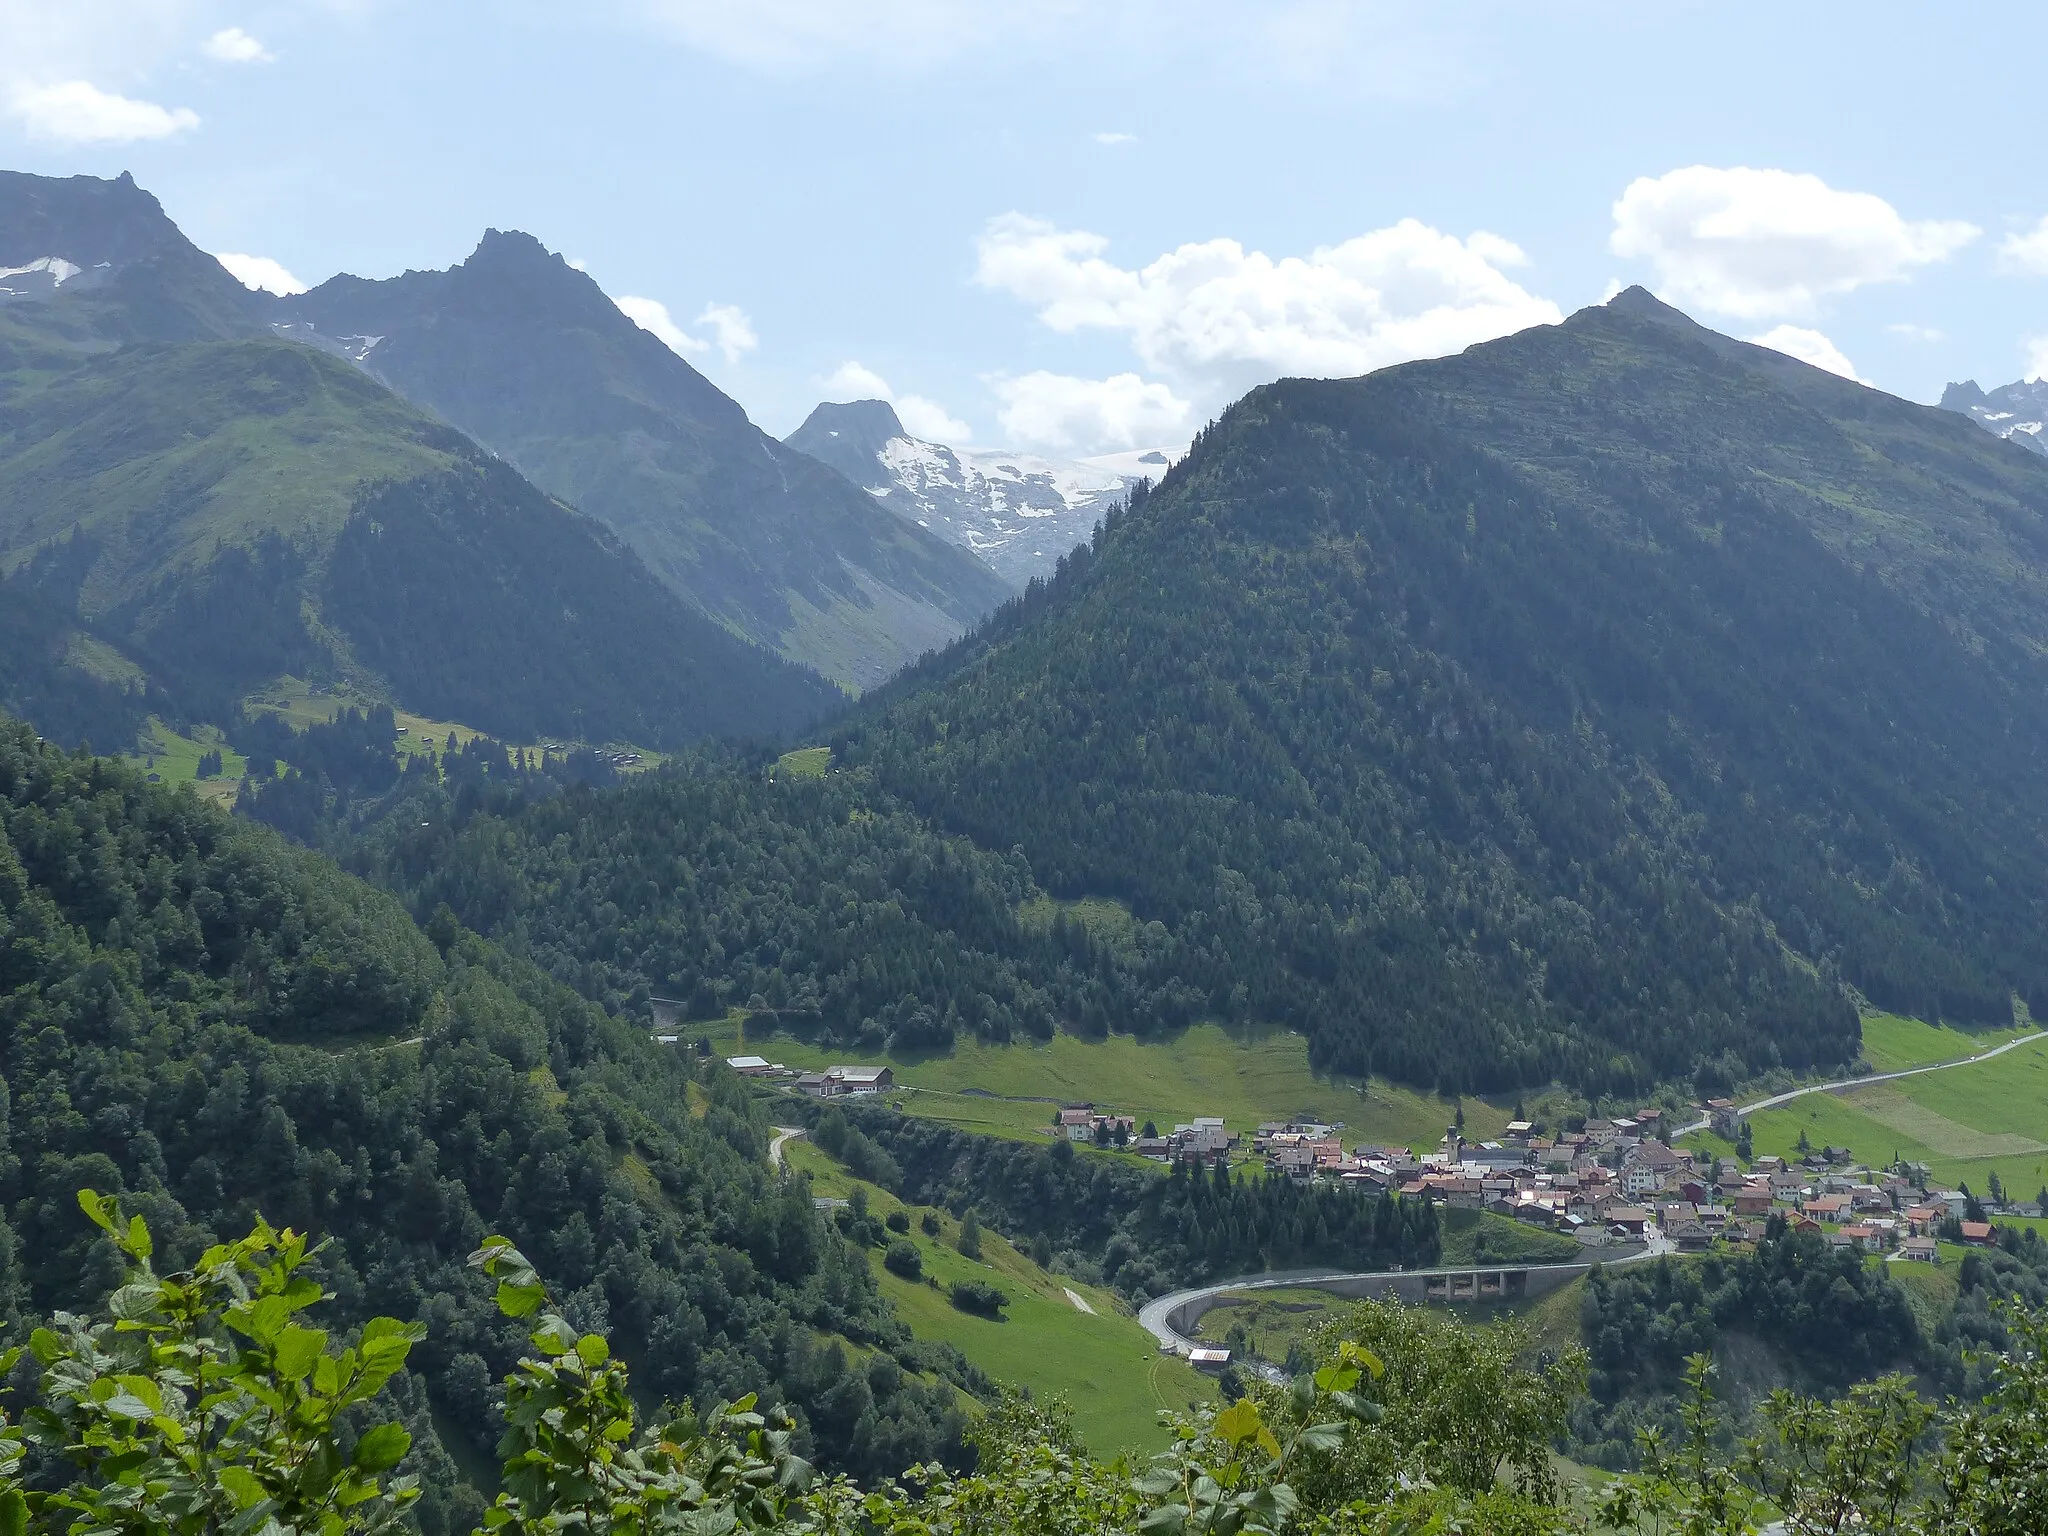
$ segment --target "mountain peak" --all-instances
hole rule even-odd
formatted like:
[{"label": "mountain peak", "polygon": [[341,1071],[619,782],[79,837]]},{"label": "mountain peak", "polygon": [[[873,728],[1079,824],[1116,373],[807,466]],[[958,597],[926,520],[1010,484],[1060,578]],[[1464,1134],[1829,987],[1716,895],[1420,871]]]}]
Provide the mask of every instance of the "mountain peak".
[{"label": "mountain peak", "polygon": [[803,433],[825,432],[835,436],[850,436],[863,440],[874,440],[878,446],[889,439],[909,436],[890,403],[882,400],[860,400],[840,403],[824,402],[815,407],[799,430]]},{"label": "mountain peak", "polygon": [[1946,387],[1938,403],[1940,408],[1955,411],[1965,411],[1972,405],[1982,405],[1986,399],[1985,391],[1972,379],[1958,382],[1950,382]]},{"label": "mountain peak", "polygon": [[1639,284],[1628,286],[1608,301],[1604,307],[1612,312],[1690,328],[1696,326],[1697,322],[1680,310],[1660,299],[1645,287]]},{"label": "mountain peak", "polygon": [[186,243],[155,197],[141,188],[127,171],[112,180],[82,175],[62,179],[0,170],[0,264],[15,265],[55,255],[85,269],[101,265],[122,266]]}]

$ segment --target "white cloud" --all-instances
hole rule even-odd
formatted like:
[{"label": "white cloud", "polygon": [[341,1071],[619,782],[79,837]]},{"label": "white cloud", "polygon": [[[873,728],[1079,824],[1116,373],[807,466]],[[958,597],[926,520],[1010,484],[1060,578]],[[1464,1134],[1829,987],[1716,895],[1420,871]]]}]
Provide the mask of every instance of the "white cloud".
[{"label": "white cloud", "polygon": [[199,127],[200,118],[187,108],[171,108],[106,92],[81,79],[51,85],[16,87],[8,103],[10,114],[21,121],[31,137],[65,143],[106,144],[159,139]]},{"label": "white cloud", "polygon": [[1871,382],[1859,375],[1851,362],[1827,336],[1816,330],[1782,324],[1765,333],[1749,338],[1755,344],[1776,350],[1816,367],[1850,380],[1866,384]]},{"label": "white cloud", "polygon": [[1910,340],[1932,343],[1937,343],[1945,339],[1945,333],[1940,329],[1907,322],[1893,322],[1884,327],[1888,333]]},{"label": "white cloud", "polygon": [[1191,433],[1195,407],[1165,385],[1128,372],[1098,380],[1055,374],[1041,369],[1017,378],[996,378],[990,382],[1002,406],[1000,418],[1006,437],[1021,446],[1038,448],[1052,453],[1078,456],[1185,441]]},{"label": "white cloud", "polygon": [[1981,232],[1961,221],[1908,221],[1878,195],[1833,189],[1816,176],[1769,169],[1696,165],[1632,182],[1614,205],[1610,248],[1619,256],[1645,258],[1655,267],[1660,292],[1671,301],[1748,319],[1801,318],[1814,314],[1820,299],[1869,284],[1903,279],[1914,268],[1946,258]]},{"label": "white cloud", "polygon": [[941,404],[916,394],[898,395],[884,378],[856,360],[846,361],[822,382],[827,397],[842,401],[869,399],[890,402],[905,430],[914,438],[954,446],[966,445],[972,438],[969,424],[951,415]]},{"label": "white cloud", "polygon": [[760,344],[747,315],[737,306],[710,304],[691,323],[698,328],[709,324],[713,333],[710,340],[685,332],[662,302],[648,297],[625,295],[613,299],[617,307],[643,329],[653,334],[678,355],[689,357],[719,350],[729,365]]},{"label": "white cloud", "polygon": [[237,253],[216,253],[216,260],[247,288],[287,296],[306,292],[308,286],[275,260],[267,257]]},{"label": "white cloud", "polygon": [[2010,269],[2048,276],[2048,215],[2044,217],[2032,230],[2008,235],[1999,245],[2000,263]]},{"label": "white cloud", "polygon": [[202,47],[202,53],[217,62],[245,64],[274,62],[274,56],[263,44],[240,27],[228,27],[213,34]]},{"label": "white cloud", "polygon": [[1097,145],[1116,146],[1138,142],[1137,135],[1125,132],[1097,132],[1092,136]]},{"label": "white cloud", "polygon": [[676,353],[685,357],[709,351],[710,344],[686,333],[675,322],[664,304],[654,299],[640,296],[619,296],[613,300],[617,307],[638,326],[654,335]]},{"label": "white cloud", "polygon": [[740,356],[759,347],[759,339],[752,327],[750,319],[739,307],[730,305],[708,304],[693,323],[699,326],[708,325],[712,328],[714,341],[728,364],[736,363]]},{"label": "white cloud", "polygon": [[1462,241],[1411,219],[1299,257],[1274,258],[1226,238],[1182,246],[1135,270],[1106,260],[1107,240],[1012,213],[991,220],[980,240],[976,281],[1034,304],[1043,323],[1061,333],[1093,328],[1125,332],[1145,366],[1206,401],[1220,404],[1251,386],[1284,375],[1331,377],[1360,374],[1391,363],[1454,352],[1471,344],[1563,317],[1555,304],[1530,294],[1502,271],[1527,259],[1512,243],[1481,231]]}]

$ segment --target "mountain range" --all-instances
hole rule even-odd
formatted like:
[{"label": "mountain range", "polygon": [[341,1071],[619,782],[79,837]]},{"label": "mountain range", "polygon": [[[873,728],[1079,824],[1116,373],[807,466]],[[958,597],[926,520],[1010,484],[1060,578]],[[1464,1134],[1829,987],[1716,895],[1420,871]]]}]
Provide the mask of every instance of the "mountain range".
[{"label": "mountain range", "polygon": [[1132,463],[1131,469],[1102,460],[1057,460],[1005,451],[955,448],[911,437],[887,401],[822,403],[784,443],[827,464],[892,511],[972,551],[1020,590],[1033,578],[1051,575],[1060,557],[1087,539],[1107,508],[1124,497],[1139,478],[1159,478],[1173,461],[1166,449],[1114,456]]},{"label": "mountain range", "polygon": [[951,641],[1008,595],[1005,585],[986,565],[951,542],[887,512],[816,462],[769,437],[682,357],[622,313],[593,280],[525,234],[490,231],[468,260],[445,272],[411,272],[380,282],[342,275],[271,307],[280,334],[328,348],[507,461],[540,488],[606,523],[673,592],[732,631],[852,687],[870,687],[925,651]]},{"label": "mountain range", "polygon": [[1992,434],[2048,457],[2048,380],[2018,381],[1986,392],[1972,380],[1949,384],[1940,401],[1941,408],[1964,414]]}]

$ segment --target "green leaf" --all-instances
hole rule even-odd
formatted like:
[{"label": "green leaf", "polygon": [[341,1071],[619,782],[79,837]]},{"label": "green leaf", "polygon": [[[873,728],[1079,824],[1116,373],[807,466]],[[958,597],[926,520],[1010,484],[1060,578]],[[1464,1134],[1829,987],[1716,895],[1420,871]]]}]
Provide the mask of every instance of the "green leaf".
[{"label": "green leaf", "polygon": [[26,1536],[28,1528],[28,1510],[25,1498],[19,1490],[11,1488],[0,1494],[0,1536]]},{"label": "green leaf", "polygon": [[275,1369],[282,1378],[291,1382],[302,1381],[312,1370],[315,1362],[324,1352],[328,1336],[325,1331],[292,1327],[288,1327],[279,1334],[274,1350]]},{"label": "green leaf", "polygon": [[1216,1418],[1214,1428],[1216,1433],[1233,1447],[1256,1437],[1264,1426],[1257,1408],[1249,1399],[1240,1399]]},{"label": "green leaf", "polygon": [[271,1345],[289,1322],[290,1307],[278,1296],[265,1296],[253,1303],[229,1309],[225,1317],[227,1324],[260,1344]]},{"label": "green leaf", "polygon": [[116,1319],[126,1321],[144,1321],[154,1314],[164,1293],[164,1287],[156,1281],[142,1281],[125,1285],[117,1289],[108,1300],[109,1310]]},{"label": "green leaf", "polygon": [[132,1217],[129,1222],[124,1246],[129,1253],[141,1259],[148,1259],[153,1254],[153,1244],[145,1221],[139,1214]]},{"label": "green leaf", "polygon": [[408,1452],[413,1439],[401,1424],[392,1422],[378,1425],[367,1431],[356,1443],[352,1463],[357,1469],[369,1473],[382,1472],[398,1464]]},{"label": "green leaf", "polygon": [[496,1293],[496,1303],[503,1314],[511,1318],[523,1318],[529,1316],[539,1308],[546,1296],[545,1288],[538,1284],[517,1284],[508,1280],[499,1282]]},{"label": "green leaf", "polygon": [[79,1206],[92,1222],[110,1235],[118,1236],[115,1229],[114,1218],[118,1211],[118,1203],[113,1197],[102,1195],[88,1188],[79,1190],[77,1197]]},{"label": "green leaf", "polygon": [[585,1365],[594,1368],[603,1364],[609,1359],[610,1353],[607,1341],[602,1335],[588,1334],[578,1338],[575,1347],[576,1353]]},{"label": "green leaf", "polygon": [[1186,1524],[1186,1509],[1177,1505],[1164,1505],[1149,1511],[1139,1521],[1139,1529],[1146,1536],[1179,1536]]},{"label": "green leaf", "polygon": [[244,1466],[228,1464],[219,1468],[215,1474],[220,1484],[234,1501],[238,1510],[246,1511],[263,1502],[269,1495],[260,1480]]}]

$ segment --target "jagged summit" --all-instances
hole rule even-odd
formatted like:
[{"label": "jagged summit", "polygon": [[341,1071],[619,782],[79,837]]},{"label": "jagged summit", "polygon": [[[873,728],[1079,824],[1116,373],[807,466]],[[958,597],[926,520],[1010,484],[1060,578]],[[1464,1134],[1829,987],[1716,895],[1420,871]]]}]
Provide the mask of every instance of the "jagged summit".
[{"label": "jagged summit", "polygon": [[1967,416],[1991,434],[2048,457],[2048,379],[2022,380],[1985,392],[1973,379],[1948,385],[1939,402],[1941,408]]},{"label": "jagged summit", "polygon": [[843,682],[865,688],[958,634],[1008,596],[1002,579],[966,552],[884,510],[820,464],[763,434],[734,401],[668,345],[623,313],[597,283],[529,233],[491,229],[467,259],[446,271],[413,271],[382,281],[341,275],[277,307],[290,335],[338,350],[403,396],[463,430],[552,493],[611,525],[671,589],[732,630]]}]

